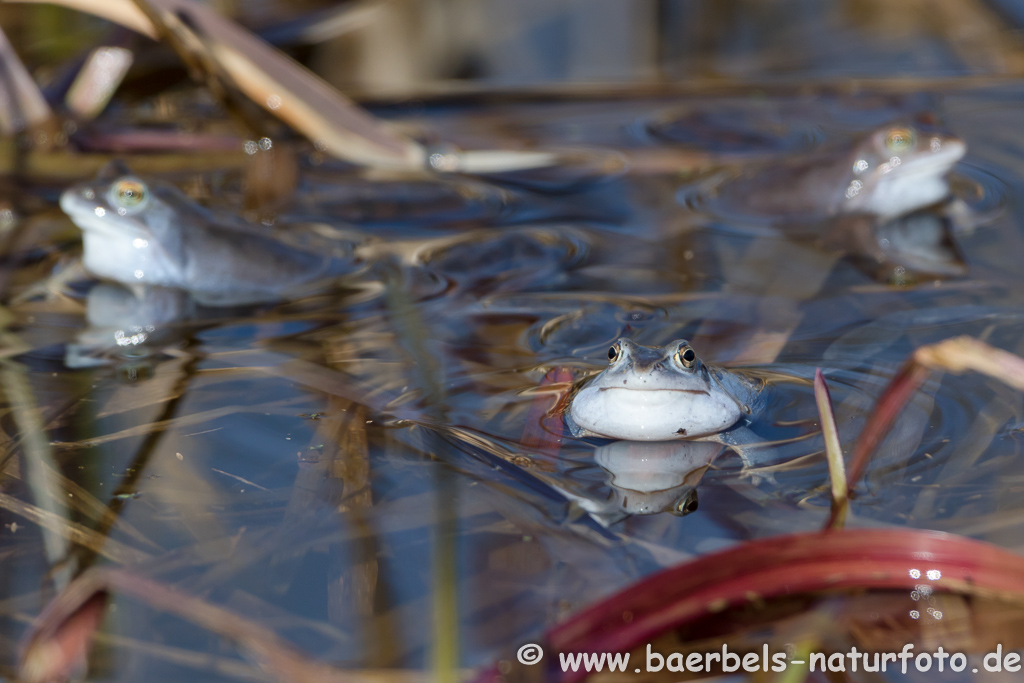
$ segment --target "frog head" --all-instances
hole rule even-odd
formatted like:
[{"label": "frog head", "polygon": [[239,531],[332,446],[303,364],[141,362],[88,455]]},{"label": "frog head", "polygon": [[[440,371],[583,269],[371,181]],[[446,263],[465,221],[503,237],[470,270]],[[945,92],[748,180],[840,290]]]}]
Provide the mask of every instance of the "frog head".
[{"label": "frog head", "polygon": [[843,210],[847,212],[860,212],[873,214],[883,218],[892,218],[940,201],[950,193],[946,176],[950,169],[966,153],[966,145],[962,139],[952,135],[928,131],[913,125],[901,123],[884,127],[872,132],[857,145],[852,158],[848,184],[844,191]]}]

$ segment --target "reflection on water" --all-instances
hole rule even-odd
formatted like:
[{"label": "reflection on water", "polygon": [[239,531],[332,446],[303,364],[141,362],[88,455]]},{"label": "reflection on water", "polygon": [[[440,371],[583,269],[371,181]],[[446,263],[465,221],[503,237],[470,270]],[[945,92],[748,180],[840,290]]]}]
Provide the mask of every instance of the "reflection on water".
[{"label": "reflection on water", "polygon": [[596,448],[594,455],[595,462],[609,473],[608,485],[612,488],[615,506],[626,514],[654,514],[665,512],[682,516],[696,511],[698,507],[696,488],[704,472],[721,449],[718,444],[707,442],[631,442],[619,441]]},{"label": "reflection on water", "polygon": [[[199,306],[176,293],[72,285],[12,306],[11,329],[28,348],[21,353],[72,515],[92,556],[132,566],[269,626],[319,658],[351,667],[423,667],[430,660],[436,549],[445,537],[453,544],[463,663],[470,667],[641,575],[738,541],[820,527],[828,512],[827,476],[810,381],[817,366],[829,381],[844,446],[851,446],[876,398],[913,347],[965,333],[1016,353],[1024,352],[1019,195],[1024,178],[1018,126],[1024,92],[1008,87],[947,95],[758,99],[621,100],[601,103],[592,130],[577,104],[509,104],[501,117],[466,106],[427,112],[441,130],[473,117],[476,135],[511,136],[527,130],[535,143],[556,146],[566,126],[576,126],[575,143],[626,149],[627,167],[584,162],[563,177],[389,181],[381,186],[343,168],[310,167],[298,201],[280,216],[359,234],[365,270],[301,299],[230,309]],[[741,158],[806,150],[824,140],[840,143],[925,101],[968,145],[968,157],[954,168],[953,191],[968,209],[891,227],[887,238],[918,259],[900,266],[924,274],[898,283],[834,247],[739,227],[679,194]],[[1021,549],[1022,397],[993,381],[965,374],[932,378],[919,393],[882,447],[853,506],[855,524],[937,527]],[[769,381],[772,396],[742,442],[633,443],[571,437],[557,411],[567,393],[605,366],[608,345],[621,336],[651,346],[686,337],[708,363],[738,368]],[[95,667],[110,678],[162,680],[188,675],[230,679],[237,663],[211,638],[183,629],[135,604],[119,602]],[[16,635],[49,595],[46,557],[38,528],[6,505],[2,517],[4,633]],[[39,494],[21,480],[25,446],[16,416],[3,412],[2,493],[40,508]],[[54,238],[44,250],[21,252],[10,281],[15,290],[39,281],[77,246]],[[959,269],[926,270],[930,246],[954,248]],[[695,153],[723,155],[713,164],[689,167]],[[1,637],[4,662],[13,662],[14,638]],[[963,230],[955,216],[982,217]],[[113,520],[102,511],[112,500],[120,513]]]}]

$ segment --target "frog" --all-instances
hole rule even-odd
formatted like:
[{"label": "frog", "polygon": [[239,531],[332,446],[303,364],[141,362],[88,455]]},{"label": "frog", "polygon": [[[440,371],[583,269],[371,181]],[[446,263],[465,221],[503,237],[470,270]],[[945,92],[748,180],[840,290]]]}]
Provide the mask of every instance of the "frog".
[{"label": "frog", "polygon": [[607,351],[609,366],[586,382],[573,396],[566,414],[566,422],[575,437],[599,437],[632,441],[664,441],[718,437],[758,411],[765,400],[765,384],[762,380],[702,362],[687,340],[681,339],[660,347],[645,346],[621,337]]},{"label": "frog", "polygon": [[749,169],[717,189],[715,201],[762,217],[796,219],[818,219],[847,214],[869,215],[881,223],[942,201],[950,195],[948,173],[967,151],[966,143],[956,135],[927,129],[909,122],[895,122],[868,132],[852,144],[819,150],[803,155],[775,160],[765,165]]},{"label": "frog", "polygon": [[226,306],[275,301],[308,289],[312,285],[356,268],[353,245],[343,241],[326,240],[304,244],[232,215],[214,214],[168,183],[145,180],[120,163],[112,161],[95,180],[68,187],[60,196],[60,207],[83,232],[83,265],[91,275],[128,286],[137,292],[146,287],[164,287],[187,291],[200,305]]}]

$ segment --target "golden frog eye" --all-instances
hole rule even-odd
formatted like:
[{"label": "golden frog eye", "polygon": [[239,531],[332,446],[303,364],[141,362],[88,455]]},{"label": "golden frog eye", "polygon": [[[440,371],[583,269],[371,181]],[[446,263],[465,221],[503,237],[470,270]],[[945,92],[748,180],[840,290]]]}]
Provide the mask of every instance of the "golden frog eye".
[{"label": "golden frog eye", "polygon": [[620,348],[618,342],[609,348],[607,355],[610,363],[614,363],[619,357],[620,353]]},{"label": "golden frog eye", "polygon": [[145,184],[139,180],[126,178],[118,181],[113,188],[112,197],[114,203],[120,207],[131,210],[138,207],[148,198],[148,191]]},{"label": "golden frog eye", "polygon": [[916,133],[912,128],[906,127],[895,127],[888,131],[885,138],[885,145],[888,150],[895,153],[902,153],[912,148],[916,142]]},{"label": "golden frog eye", "polygon": [[682,345],[677,351],[675,355],[678,362],[686,368],[691,368],[696,361],[697,357],[693,349],[686,345]]}]

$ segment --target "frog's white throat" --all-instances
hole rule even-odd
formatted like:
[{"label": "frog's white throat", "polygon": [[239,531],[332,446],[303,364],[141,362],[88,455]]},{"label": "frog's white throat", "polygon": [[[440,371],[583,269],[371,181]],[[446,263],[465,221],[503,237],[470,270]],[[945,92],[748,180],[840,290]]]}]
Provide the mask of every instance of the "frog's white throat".
[{"label": "frog's white throat", "polygon": [[83,262],[87,270],[98,277],[128,284],[155,285],[181,288],[184,276],[180,269],[172,266],[173,261],[161,253],[161,246],[152,239],[137,237],[136,233],[105,223],[101,217],[75,216],[74,221],[83,231]]},{"label": "frog's white throat", "polygon": [[855,186],[857,191],[850,193],[855,187],[852,182],[847,193],[848,210],[861,211],[874,214],[883,219],[891,219],[939,202],[949,195],[949,184],[946,176],[955,163],[965,154],[966,146],[956,141],[948,141],[941,149],[925,156],[907,160],[902,164],[867,181],[868,187]]},{"label": "frog's white throat", "polygon": [[572,402],[569,414],[571,427],[581,435],[597,435],[611,438],[641,441],[662,441],[697,438],[718,433],[734,425],[742,416],[741,409],[729,395],[722,393],[695,392],[674,390],[648,390],[600,387],[594,385],[582,388]]},{"label": "frog's white throat", "polygon": [[937,173],[931,171],[922,173],[904,174],[881,180],[876,188],[870,193],[866,201],[856,207],[885,219],[893,218],[942,201],[949,193],[949,184],[945,177]]}]

